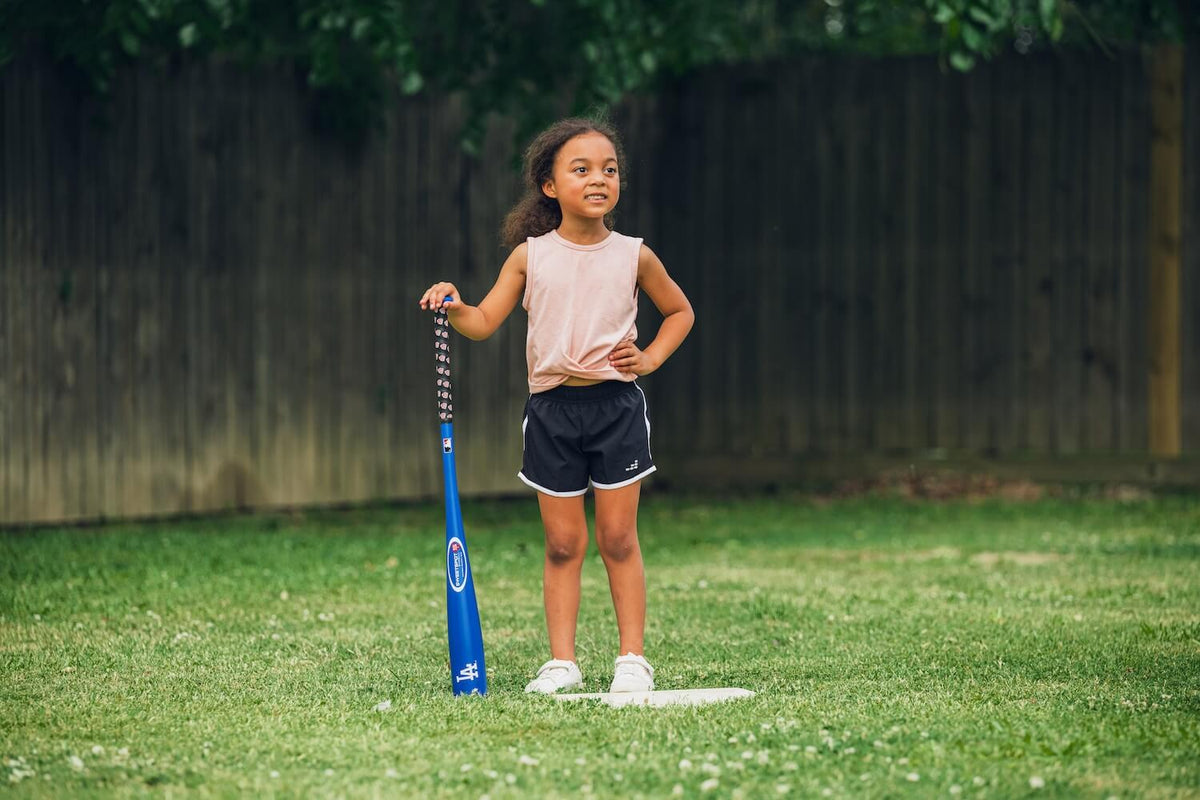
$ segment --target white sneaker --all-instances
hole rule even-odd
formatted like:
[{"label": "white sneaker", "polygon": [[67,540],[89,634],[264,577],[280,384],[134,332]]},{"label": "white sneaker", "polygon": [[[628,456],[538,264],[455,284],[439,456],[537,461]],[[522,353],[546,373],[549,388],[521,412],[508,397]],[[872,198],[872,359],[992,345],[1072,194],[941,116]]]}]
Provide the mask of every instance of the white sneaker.
[{"label": "white sneaker", "polygon": [[654,669],[643,656],[629,653],[618,657],[615,661],[615,671],[614,678],[610,687],[610,693],[621,693],[645,691],[650,691],[654,689],[653,676]]},{"label": "white sneaker", "polygon": [[582,677],[580,669],[575,662],[566,660],[552,659],[544,664],[538,671],[537,676],[525,688],[525,693],[534,693],[553,694],[561,690],[582,686]]}]

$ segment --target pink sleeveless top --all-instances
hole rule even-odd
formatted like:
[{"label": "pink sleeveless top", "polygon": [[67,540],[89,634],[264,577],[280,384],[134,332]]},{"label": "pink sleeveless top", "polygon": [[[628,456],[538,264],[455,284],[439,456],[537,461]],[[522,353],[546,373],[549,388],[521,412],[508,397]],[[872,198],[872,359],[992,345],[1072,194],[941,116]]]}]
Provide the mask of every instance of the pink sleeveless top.
[{"label": "pink sleeveless top", "polygon": [[529,316],[526,352],[530,393],[539,393],[556,387],[572,376],[585,379],[632,381],[637,376],[620,372],[608,365],[608,355],[619,343],[636,340],[637,274],[642,239],[611,232],[604,241],[589,245],[574,244],[553,231],[528,240],[525,294],[522,304]]}]

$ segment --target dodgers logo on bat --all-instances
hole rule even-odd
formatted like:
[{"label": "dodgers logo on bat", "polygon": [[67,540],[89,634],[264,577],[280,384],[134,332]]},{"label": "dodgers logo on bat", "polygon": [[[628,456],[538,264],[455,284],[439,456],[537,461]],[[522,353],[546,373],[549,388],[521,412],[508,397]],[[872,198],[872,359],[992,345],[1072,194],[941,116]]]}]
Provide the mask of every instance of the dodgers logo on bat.
[{"label": "dodgers logo on bat", "polygon": [[447,576],[450,588],[456,592],[462,592],[466,585],[468,570],[468,566],[462,541],[457,537],[452,537],[449,542],[447,548]]}]

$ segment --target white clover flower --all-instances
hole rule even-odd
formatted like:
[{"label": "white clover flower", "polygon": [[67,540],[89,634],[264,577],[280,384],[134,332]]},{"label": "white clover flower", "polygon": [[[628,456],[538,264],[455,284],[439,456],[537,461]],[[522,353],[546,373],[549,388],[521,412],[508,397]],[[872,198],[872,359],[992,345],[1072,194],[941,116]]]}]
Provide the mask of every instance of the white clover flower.
[{"label": "white clover flower", "polygon": [[68,758],[68,762],[72,769],[77,771],[81,771],[85,769],[84,761],[77,755],[72,755]]},{"label": "white clover flower", "polygon": [[982,786],[986,783],[985,779],[980,776],[975,776],[972,781],[975,786]]},{"label": "white clover flower", "polygon": [[522,754],[519,758],[518,761],[520,764],[528,766],[536,766],[540,763],[538,759],[527,755]]},{"label": "white clover flower", "polygon": [[701,792],[706,792],[714,790],[719,786],[719,782],[715,777],[704,781],[700,786]]},{"label": "white clover flower", "polygon": [[757,752],[756,758],[756,762],[761,765],[766,765],[769,761],[769,752],[765,750]]},{"label": "white clover flower", "polygon": [[326,777],[330,777],[334,775],[335,774],[333,769],[329,768],[328,768],[324,770],[324,774]]},{"label": "white clover flower", "polygon": [[581,756],[582,757],[577,757],[574,761],[575,764],[579,766],[584,766],[586,763],[586,758]]},{"label": "white clover flower", "polygon": [[100,745],[94,745],[91,749],[92,755],[102,755],[105,751],[104,747]]},{"label": "white clover flower", "polygon": [[791,790],[791,786],[787,784],[776,784],[775,789],[778,794],[788,794]]},{"label": "white clover flower", "polygon": [[1029,780],[1029,784],[1031,788],[1036,789],[1040,789],[1045,787],[1045,783],[1044,779],[1039,776],[1031,776]]},{"label": "white clover flower", "polygon": [[747,750],[741,753],[741,758],[744,760],[748,760],[753,759],[754,755],[753,751]]},{"label": "white clover flower", "polygon": [[683,786],[677,783],[673,787],[671,792],[672,796],[682,796],[684,792]]},{"label": "white clover flower", "polygon": [[460,772],[464,773],[469,772],[473,769],[473,765],[469,763],[465,763],[460,766]]},{"label": "white clover flower", "polygon": [[805,747],[805,752],[811,754],[817,753],[817,747],[810,745]]},{"label": "white clover flower", "polygon": [[386,699],[375,705],[372,710],[378,712],[385,712],[391,709],[392,704],[390,699]]},{"label": "white clover flower", "polygon": [[394,768],[388,768],[385,772],[385,777],[391,779],[398,779],[400,776],[399,772]]},{"label": "white clover flower", "polygon": [[693,765],[690,760],[685,758],[680,760],[678,766],[679,770],[685,771],[691,769]]},{"label": "white clover flower", "polygon": [[269,774],[271,778],[276,779],[280,777],[280,772],[276,770],[272,770]]},{"label": "white clover flower", "polygon": [[917,782],[921,779],[919,773],[911,772],[906,775],[906,779],[911,782]]},{"label": "white clover flower", "polygon": [[955,795],[959,795],[962,791],[962,787],[957,784],[953,784],[949,790],[950,794]]}]

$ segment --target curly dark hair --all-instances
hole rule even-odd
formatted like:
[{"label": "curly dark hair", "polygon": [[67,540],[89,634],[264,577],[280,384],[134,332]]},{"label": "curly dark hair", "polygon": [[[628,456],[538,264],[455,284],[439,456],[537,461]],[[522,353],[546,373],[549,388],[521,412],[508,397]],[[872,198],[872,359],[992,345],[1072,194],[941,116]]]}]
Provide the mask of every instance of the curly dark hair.
[{"label": "curly dark hair", "polygon": [[[554,161],[559,151],[566,142],[577,136],[590,133],[598,133],[609,139],[616,152],[621,178],[621,188],[625,188],[624,151],[616,130],[605,119],[574,117],[558,121],[535,137],[524,154],[523,167],[525,194],[507,215],[502,228],[502,239],[504,247],[511,250],[531,237],[539,236],[557,228],[561,224],[562,216],[558,201],[545,195],[542,190],[543,183],[552,178]],[[610,212],[604,217],[605,225],[611,230],[614,226],[614,214]]]}]

